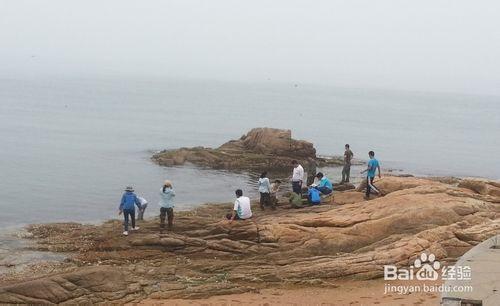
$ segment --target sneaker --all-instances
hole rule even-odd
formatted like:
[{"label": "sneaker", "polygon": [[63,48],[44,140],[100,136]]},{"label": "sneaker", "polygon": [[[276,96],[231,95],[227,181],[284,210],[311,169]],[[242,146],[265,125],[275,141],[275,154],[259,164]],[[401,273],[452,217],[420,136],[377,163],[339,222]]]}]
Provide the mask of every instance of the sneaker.
[{"label": "sneaker", "polygon": [[123,235],[128,236],[128,231],[124,231],[123,234]]},{"label": "sneaker", "polygon": [[134,227],[130,230],[134,231],[138,230],[141,228],[137,226],[135,227]]}]

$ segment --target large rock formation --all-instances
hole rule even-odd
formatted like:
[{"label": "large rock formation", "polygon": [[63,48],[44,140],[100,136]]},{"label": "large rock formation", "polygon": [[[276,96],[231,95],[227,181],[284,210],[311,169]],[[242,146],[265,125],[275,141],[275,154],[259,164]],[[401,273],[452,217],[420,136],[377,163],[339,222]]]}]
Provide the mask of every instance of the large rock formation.
[{"label": "large rock formation", "polygon": [[268,128],[255,128],[238,140],[229,141],[218,148],[221,150],[231,152],[238,151],[249,152],[259,154],[271,155],[298,158],[312,159],[316,158],[316,151],[314,148],[312,143],[306,141],[293,139],[290,130],[284,130]]},{"label": "large rock formation", "polygon": [[269,170],[289,170],[291,161],[295,159],[311,170],[314,170],[317,162],[324,164],[338,164],[342,161],[338,159],[331,159],[317,158],[315,149],[312,143],[306,141],[293,139],[290,130],[285,130],[269,128],[255,128],[242,137],[238,140],[232,140],[215,149],[202,147],[188,148],[183,148],[175,150],[165,150],[154,155],[152,159],[160,165],[165,166],[181,165],[187,162],[202,166],[218,169],[247,170],[254,170],[258,171]]},{"label": "large rock formation", "polygon": [[190,212],[180,212],[175,219],[175,232],[159,232],[157,220],[144,221],[141,225],[141,230],[126,238],[121,236],[121,222],[117,220],[100,225],[58,224],[33,226],[29,229],[38,243],[38,249],[72,253],[63,273],[53,270],[52,275],[39,278],[41,274],[27,274],[22,281],[11,280],[0,287],[0,303],[91,303],[112,301],[120,303],[150,298],[189,298],[249,291],[275,285],[328,286],[337,279],[351,278],[366,279],[382,277],[383,265],[390,264],[407,267],[421,252],[431,252],[442,262],[452,262],[481,241],[500,233],[500,200],[498,183],[484,180],[463,180],[458,186],[431,180],[407,177],[384,177],[376,183],[387,195],[365,202],[362,193],[354,190],[336,193],[334,204],[300,209],[288,209],[286,205],[273,212],[255,210],[255,216],[252,220],[229,223],[221,218],[231,205],[207,205]]}]

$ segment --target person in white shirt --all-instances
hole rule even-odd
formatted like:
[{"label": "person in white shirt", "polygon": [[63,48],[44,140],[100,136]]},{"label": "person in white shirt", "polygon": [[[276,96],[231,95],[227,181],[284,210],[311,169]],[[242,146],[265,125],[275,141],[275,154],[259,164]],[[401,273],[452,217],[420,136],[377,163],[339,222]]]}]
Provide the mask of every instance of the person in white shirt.
[{"label": "person in white shirt", "polygon": [[292,181],[292,186],[293,192],[294,192],[300,195],[302,192],[302,186],[304,174],[304,170],[302,166],[295,160],[293,160],[292,163],[293,168]]},{"label": "person in white shirt", "polygon": [[243,190],[239,189],[235,191],[237,199],[235,201],[232,213],[227,215],[226,218],[229,220],[230,224],[233,220],[243,220],[248,219],[252,217],[252,214],[250,200],[247,196],[243,196]]},{"label": "person in white shirt", "polygon": [[138,212],[137,220],[144,220],[144,214],[146,209],[148,205],[148,203],[146,199],[140,196],[138,196],[139,201],[141,205],[141,207]]},{"label": "person in white shirt", "polygon": [[[264,210],[266,206],[271,206],[271,196],[270,198],[271,190],[271,184],[269,179],[267,176],[267,171],[262,173],[259,179],[258,184],[258,188],[260,195],[260,206],[262,210]],[[274,209],[274,207],[271,208]]]}]

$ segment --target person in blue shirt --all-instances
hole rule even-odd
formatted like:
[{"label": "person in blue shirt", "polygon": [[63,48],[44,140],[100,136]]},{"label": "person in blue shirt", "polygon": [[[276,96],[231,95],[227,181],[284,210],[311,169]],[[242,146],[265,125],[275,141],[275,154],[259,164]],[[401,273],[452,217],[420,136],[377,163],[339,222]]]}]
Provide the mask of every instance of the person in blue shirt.
[{"label": "person in blue shirt", "polygon": [[329,179],[325,176],[324,175],[324,174],[320,172],[318,173],[317,173],[316,177],[319,181],[318,185],[315,188],[319,191],[324,195],[328,195],[332,193],[333,191],[333,186]]},{"label": "person in blue shirt", "polygon": [[126,187],[125,191],[121,199],[119,207],[119,214],[123,213],[124,217],[124,230],[123,235],[128,236],[128,228],[129,218],[131,219],[131,223],[132,227],[131,230],[137,230],[140,228],[135,226],[135,209],[134,204],[141,210],[141,204],[139,198],[135,195],[133,187]]},{"label": "person in blue shirt", "polygon": [[373,191],[378,194],[380,194],[380,191],[373,184],[377,169],[378,169],[378,177],[381,178],[381,174],[380,165],[377,159],[375,159],[375,155],[374,151],[370,151],[368,154],[370,159],[368,162],[367,169],[366,169],[361,172],[362,174],[366,172],[367,172],[367,176],[366,180],[367,184],[365,198],[367,200],[369,199],[371,191]]}]

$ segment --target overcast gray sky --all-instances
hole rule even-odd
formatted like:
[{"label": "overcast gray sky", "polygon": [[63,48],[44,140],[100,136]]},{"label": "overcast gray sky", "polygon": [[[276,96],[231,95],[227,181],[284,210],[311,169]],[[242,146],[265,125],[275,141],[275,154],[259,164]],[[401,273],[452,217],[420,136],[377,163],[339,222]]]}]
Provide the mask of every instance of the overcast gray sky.
[{"label": "overcast gray sky", "polygon": [[358,87],[372,87],[493,94],[500,95],[500,1],[422,0],[365,0],[328,1],[258,0],[239,1],[231,0],[177,0],[173,1],[87,0],[78,1],[64,0],[0,0],[0,77],[18,76],[75,75],[97,76],[132,75],[229,80],[305,82]]}]

